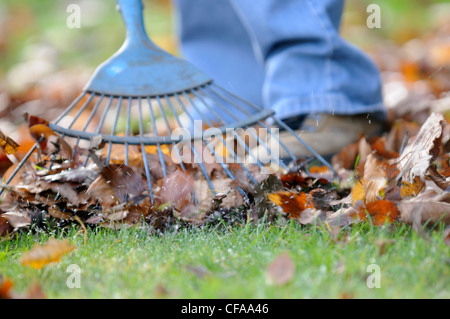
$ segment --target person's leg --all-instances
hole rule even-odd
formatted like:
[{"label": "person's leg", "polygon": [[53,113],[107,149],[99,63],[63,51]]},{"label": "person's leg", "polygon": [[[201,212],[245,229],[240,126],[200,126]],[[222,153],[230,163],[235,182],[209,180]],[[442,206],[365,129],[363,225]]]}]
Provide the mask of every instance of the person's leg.
[{"label": "person's leg", "polygon": [[265,106],[275,109],[278,118],[288,118],[299,114],[322,113],[347,115],[379,111],[383,110],[379,71],[363,52],[342,39],[339,34],[339,26],[343,8],[343,0],[257,0],[230,0],[251,37],[255,54],[265,66],[265,76],[263,88],[263,100]]},{"label": "person's leg", "polygon": [[250,39],[247,32],[231,6],[228,0],[175,0],[177,12],[178,30],[181,43],[182,54],[193,64],[213,78],[215,82],[229,91],[238,95],[262,108],[262,86],[264,79],[264,69],[262,64],[255,59]]}]

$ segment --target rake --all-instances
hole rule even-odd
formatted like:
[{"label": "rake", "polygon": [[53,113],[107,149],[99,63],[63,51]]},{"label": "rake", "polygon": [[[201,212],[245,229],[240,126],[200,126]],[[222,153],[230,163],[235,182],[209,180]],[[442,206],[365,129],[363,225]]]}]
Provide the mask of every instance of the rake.
[{"label": "rake", "polygon": [[[164,148],[171,147],[177,157],[181,158],[179,144],[183,140],[173,134],[175,127],[191,131],[196,120],[202,120],[205,125],[200,132],[190,137],[190,141],[198,141],[206,146],[231,180],[236,180],[226,163],[211,145],[205,142],[207,127],[214,127],[220,132],[216,136],[226,149],[227,154],[238,163],[252,182],[257,183],[249,168],[236,154],[236,144],[245,151],[247,158],[252,158],[261,170],[265,171],[267,165],[263,164],[241,136],[234,131],[232,144],[224,139],[227,129],[249,129],[250,134],[258,144],[258,149],[264,148],[275,163],[286,170],[286,161],[298,161],[293,153],[270,128],[277,127],[292,135],[316,158],[333,171],[329,163],[300,138],[290,127],[276,117],[273,110],[260,108],[219,86],[209,77],[185,60],[173,56],[156,46],[146,34],[143,18],[143,5],[141,0],[117,0],[118,9],[121,14],[127,31],[125,41],[120,49],[110,58],[99,66],[81,93],[72,103],[49,127],[64,138],[75,139],[77,147],[82,140],[89,141],[100,136],[106,148],[106,163],[111,163],[111,155],[114,145],[123,145],[124,164],[128,166],[130,159],[130,147],[140,147],[150,196],[153,204],[154,199],[151,169],[147,159],[146,147],[152,146],[159,159],[164,176],[168,176],[164,156]],[[215,190],[198,150],[189,143],[193,155],[213,194]],[[38,147],[37,142],[19,163],[6,182],[7,186]],[[268,132],[264,138],[249,128],[257,126]],[[284,154],[284,160],[273,155],[274,145],[282,151],[276,154]],[[89,160],[89,154],[83,163],[85,167]],[[187,169],[180,160],[181,169]],[[188,123],[182,119],[189,119]]]}]

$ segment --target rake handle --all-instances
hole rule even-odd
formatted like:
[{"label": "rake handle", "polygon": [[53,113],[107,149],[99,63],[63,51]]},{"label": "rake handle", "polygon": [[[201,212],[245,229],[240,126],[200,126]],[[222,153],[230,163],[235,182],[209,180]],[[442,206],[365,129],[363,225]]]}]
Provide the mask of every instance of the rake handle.
[{"label": "rake handle", "polygon": [[154,46],[147,34],[144,26],[143,11],[144,7],[142,1],[143,0],[116,0],[118,10],[121,14],[127,31],[127,39],[128,45],[135,46],[149,45]]}]

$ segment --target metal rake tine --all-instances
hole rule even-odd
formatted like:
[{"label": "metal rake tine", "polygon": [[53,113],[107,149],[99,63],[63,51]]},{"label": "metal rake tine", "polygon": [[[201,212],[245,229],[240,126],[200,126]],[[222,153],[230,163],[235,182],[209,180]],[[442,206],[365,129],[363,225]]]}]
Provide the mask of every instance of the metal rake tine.
[{"label": "metal rake tine", "polygon": [[[42,140],[42,138],[37,142],[36,142],[33,146],[27,153],[14,170],[6,182],[5,185],[8,185],[13,179],[29,158],[32,154],[37,148],[38,142],[39,144]],[[4,191],[6,189],[2,188],[0,190],[0,196]]]},{"label": "metal rake tine", "polygon": [[[71,122],[68,127],[69,130],[77,120],[78,118],[81,114],[87,107],[92,100],[95,95],[96,94],[90,94],[90,95],[87,101],[85,102]],[[64,116],[60,115],[60,116],[57,121],[56,119],[54,126],[78,104],[74,102],[69,108],[67,108],[65,112],[63,112]],[[52,169],[55,158],[56,160],[57,155],[58,154],[53,154],[49,169]],[[72,154],[72,159],[74,158],[75,154],[75,149],[74,147]],[[61,138],[65,137],[65,133],[61,133]],[[78,137],[76,146],[79,142],[79,137]],[[80,98],[75,101],[81,101],[81,96]],[[52,128],[52,126],[50,123],[49,127]]]},{"label": "metal rake tine", "polygon": [[[218,85],[215,83],[212,84],[207,87],[218,94],[220,94],[220,93],[213,89],[216,88],[223,92],[223,94],[226,94],[235,99],[240,101],[248,106],[249,106],[256,110],[254,111],[260,112],[264,110],[264,109],[259,107],[252,103],[242,98],[241,97],[226,90],[222,87]],[[241,111],[246,112],[242,107],[238,106],[238,107]],[[246,113],[249,114],[251,113]]]},{"label": "metal rake tine", "polygon": [[289,149],[279,138],[278,136],[274,135],[270,129],[264,122],[260,121],[258,121],[259,126],[260,125],[268,131],[270,135],[276,139],[277,141],[283,148],[288,154],[290,158],[294,161],[298,160],[297,159],[297,158]]},{"label": "metal rake tine", "polygon": [[[109,100],[107,105],[104,111],[100,122],[96,132],[99,135],[102,129],[108,112],[109,112],[112,102],[114,99],[114,97],[113,96],[109,96]],[[86,167],[90,157],[90,155],[88,154],[83,164],[84,167]]]},{"label": "metal rake tine", "polygon": [[[169,134],[172,135],[172,131],[165,112],[164,110],[159,96],[157,96],[157,101],[167,128]],[[179,150],[174,141],[172,141],[172,145],[175,150],[177,154],[177,156],[180,162],[180,165],[183,171],[185,171],[186,170],[183,162],[180,155]],[[169,98],[167,95],[164,97],[168,104],[170,104],[171,103]]]},{"label": "metal rake tine", "polygon": [[278,125],[293,134],[295,138],[307,148],[313,155],[315,157],[323,164],[329,168],[333,173],[335,175],[337,175],[335,171],[328,161],[327,161],[310,146],[302,139],[288,126],[280,120],[275,117],[272,117],[277,124]]},{"label": "metal rake tine", "polygon": [[[122,104],[122,96],[120,96],[119,99],[116,112],[116,116],[114,122],[112,130],[112,135],[115,135],[116,130]],[[112,148],[112,143],[110,140],[108,147],[107,157],[106,162],[108,166],[110,163],[110,159]]]},{"label": "metal rake tine", "polygon": [[[237,107],[244,113],[249,116],[252,115],[244,109],[240,107],[240,105],[225,97],[215,91],[215,90],[211,89],[211,91],[232,105]],[[238,122],[239,118],[227,109],[221,102],[214,98],[210,95],[208,95],[220,108],[226,112],[236,120],[237,120]],[[251,135],[255,138],[257,139],[258,143],[264,145],[264,147],[268,150],[271,155],[273,153],[272,152],[270,148],[264,143],[258,135],[253,132],[253,130],[250,130]],[[277,158],[274,158],[278,164],[279,164],[285,169],[287,169],[286,165],[281,161]],[[206,96],[208,94],[206,93],[204,88],[199,88],[199,90],[203,91]],[[249,154],[254,157],[254,156],[249,150]],[[248,130],[249,126],[244,127]]]},{"label": "metal rake tine", "polygon": [[[231,151],[232,155],[233,153],[233,158],[238,162],[242,169],[244,169],[251,180],[256,184],[256,181],[251,174],[247,169],[240,161],[237,155],[231,147],[230,149],[225,139],[221,136],[221,138],[222,142],[227,150]],[[238,134],[233,130],[233,134],[237,139],[240,145],[243,146],[253,159],[256,160],[257,164],[263,169],[264,173],[267,173],[267,171],[260,161],[255,157],[253,153],[251,153],[248,147]],[[204,99],[195,92],[195,90],[192,90],[192,93],[204,104],[207,109],[216,114],[217,118],[219,116],[217,112],[210,106],[207,103]],[[222,124],[226,127],[226,123],[222,120],[221,119]],[[208,123],[208,125],[210,125],[211,126],[212,125]],[[193,103],[192,100],[191,103]]]},{"label": "metal rake tine", "polygon": [[[147,97],[147,101],[149,106],[151,118],[152,120],[152,124],[155,136],[158,137],[159,137],[157,130],[156,123],[155,115],[154,114],[153,107],[150,98],[151,97]],[[167,171],[165,163],[163,154],[161,148],[160,143],[157,143],[157,148],[161,165],[162,167],[164,177],[168,176],[167,175]]]},{"label": "metal rake tine", "polygon": [[[195,149],[192,145],[192,143],[189,143],[189,146],[194,156],[197,161],[204,176],[214,196],[216,195],[216,192],[212,183],[211,179],[210,179],[202,162],[199,158],[198,154]],[[169,103],[169,106],[171,110],[174,115],[177,122],[182,129],[184,127],[183,126],[179,117],[172,104],[173,103]],[[186,109],[180,98],[178,94],[177,93],[173,95],[177,101],[184,111],[186,112]],[[194,121],[190,114],[186,113],[188,115],[192,122]]]},{"label": "metal rake tine", "polygon": [[87,101],[86,101],[74,117],[71,123],[69,124],[68,129],[71,129],[74,124],[78,119],[80,115],[81,115],[91,102],[95,95],[96,94],[91,94]]},{"label": "metal rake tine", "polygon": [[70,106],[63,111],[63,112],[54,122],[55,126],[57,124],[71,111],[87,93],[88,92],[84,91],[69,105]]},{"label": "metal rake tine", "polygon": [[[143,157],[144,167],[147,179],[148,189],[149,187],[149,192],[151,200],[151,204],[154,204],[154,198],[152,180],[150,171],[147,159],[147,154],[146,152],[144,143],[141,143],[141,153]],[[144,134],[143,124],[142,111],[142,102],[140,97],[138,98],[139,118],[139,129],[141,138]]]},{"label": "metal rake tine", "polygon": [[[337,174],[336,173],[330,164],[319,154],[305,142],[289,127],[284,123],[275,117],[271,116],[278,125],[288,131],[295,136],[296,139],[300,142],[321,162],[326,166],[335,174]],[[218,88],[224,92],[250,106],[255,108],[260,111],[262,110],[262,109],[245,100],[238,96],[227,91],[221,87],[217,85],[213,86]],[[298,159],[296,157],[292,155],[292,156],[294,160]],[[287,147],[285,149],[288,151]],[[289,152],[287,152],[291,154],[293,153]]]},{"label": "metal rake tine", "polygon": [[[87,128],[91,122],[95,115],[104,98],[104,94],[101,94],[99,100],[94,107],[88,119],[82,129],[82,132],[85,132]],[[75,155],[75,147],[77,147],[78,146],[81,139],[80,137],[77,137],[77,141],[74,148],[73,149],[72,160],[74,159]],[[84,166],[86,166],[85,164]]]},{"label": "metal rake tine", "polygon": [[106,119],[107,114],[109,111],[112,104],[112,102],[114,99],[115,98],[111,95],[109,99],[108,103],[105,109],[98,127],[96,133],[100,134],[103,127],[104,123]]},{"label": "metal rake tine", "polygon": [[[223,162],[222,158],[218,157],[216,153],[213,148],[212,149],[208,143],[207,146],[210,150],[213,155],[224,170],[229,177],[234,181],[235,179],[234,175],[230,172],[227,166]],[[188,116],[194,125],[194,120],[192,116],[190,114],[187,109],[181,101],[177,94],[175,96],[180,104],[183,110]],[[256,180],[253,177],[246,167],[241,164],[243,163],[238,163],[241,167],[246,173],[254,184],[257,184]],[[187,96],[186,92],[182,92],[191,104],[196,109],[199,114],[203,113],[199,112],[195,105],[192,101],[189,96]],[[210,125],[210,122],[205,117],[205,121],[206,120],[208,125]],[[221,135],[222,142],[226,145],[226,143]],[[240,192],[244,195],[244,194],[243,190],[239,188]],[[209,179],[205,171],[204,173],[205,177]],[[177,118],[181,126],[181,123],[178,118],[178,115]],[[236,155],[232,149],[231,151],[235,155],[236,157]],[[202,166],[201,161],[199,164]]]},{"label": "metal rake tine", "polygon": [[[128,137],[130,133],[130,122],[131,112],[132,98],[130,97],[129,96],[128,100],[127,119],[125,136],[127,136]],[[124,143],[125,149],[125,165],[128,166],[129,162],[129,154],[128,143],[126,142]]]}]

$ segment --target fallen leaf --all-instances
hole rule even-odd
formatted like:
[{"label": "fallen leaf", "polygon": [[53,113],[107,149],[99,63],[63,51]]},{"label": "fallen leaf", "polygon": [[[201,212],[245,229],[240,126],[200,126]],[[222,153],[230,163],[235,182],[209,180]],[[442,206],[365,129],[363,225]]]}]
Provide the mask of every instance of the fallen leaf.
[{"label": "fallen leaf", "polygon": [[342,168],[349,170],[354,168],[355,163],[359,152],[359,147],[358,149],[359,142],[355,142],[345,147],[337,154],[332,157],[332,167],[337,171]]},{"label": "fallen leaf", "polygon": [[387,146],[387,142],[385,137],[377,137],[371,144],[372,149],[376,152],[376,154],[386,159],[394,159],[399,157],[399,154],[396,152],[388,149]]},{"label": "fallen leaf", "polygon": [[158,196],[159,200],[162,204],[171,203],[176,210],[181,211],[183,207],[192,201],[192,195],[194,184],[193,177],[189,174],[180,170],[178,170],[164,177],[160,182],[161,186],[156,194]]},{"label": "fallen leaf", "polygon": [[359,218],[362,220],[369,220],[369,215],[372,223],[376,226],[381,226],[387,223],[391,223],[398,219],[400,215],[399,211],[396,204],[391,201],[385,200],[380,200],[365,204],[361,202],[356,202],[354,206],[358,211]]},{"label": "fallen leaf", "polygon": [[299,218],[303,210],[307,208],[313,208],[313,205],[307,201],[307,195],[303,192],[298,193],[287,191],[280,191],[280,192],[268,194],[268,199],[274,204],[281,207],[284,213],[289,214],[289,217],[293,219]]},{"label": "fallen leaf", "polygon": [[21,265],[27,265],[35,269],[40,269],[46,265],[55,262],[59,262],[63,256],[77,248],[70,244],[67,240],[61,241],[54,239],[50,239],[45,245],[41,246],[35,245],[31,250],[24,253],[21,259]]},{"label": "fallen leaf", "polygon": [[398,203],[402,221],[410,224],[419,223],[422,225],[416,225],[417,228],[428,222],[432,225],[440,221],[447,225],[450,225],[450,192],[437,192],[432,189],[427,189],[416,197],[402,200]]},{"label": "fallen leaf", "polygon": [[442,135],[445,123],[444,117],[440,114],[436,113],[432,113],[427,120],[422,126],[415,138],[412,138],[406,146],[401,155],[398,165],[400,172],[397,179],[403,178],[408,183],[413,183],[414,178],[418,176],[423,180],[432,160],[438,155],[442,142]]},{"label": "fallen leaf", "polygon": [[19,146],[19,144],[9,137],[5,136],[3,132],[1,130],[0,132],[0,147],[6,154],[10,155],[16,153],[17,150]]},{"label": "fallen leaf", "polygon": [[10,233],[12,233],[14,228],[11,226],[6,218],[2,217],[4,215],[0,215],[0,237],[5,236]]},{"label": "fallen leaf", "polygon": [[358,211],[353,207],[348,207],[350,208],[343,208],[331,214],[327,217],[326,222],[331,226],[335,226],[342,227],[356,223],[362,221],[359,217]]},{"label": "fallen leaf", "polygon": [[283,253],[274,260],[268,267],[266,273],[266,279],[268,284],[272,285],[281,286],[290,282],[293,278],[295,274],[295,270],[296,268],[294,263],[290,257],[287,253]]},{"label": "fallen leaf", "polygon": [[351,190],[352,202],[353,204],[357,201],[359,200],[364,202],[365,201],[365,197],[364,188],[362,181],[356,181],[356,182],[352,188]]},{"label": "fallen leaf", "polygon": [[12,289],[14,285],[11,279],[6,278],[2,278],[0,275],[0,300],[3,299],[44,299],[46,298],[39,284],[36,283],[31,286],[26,294],[26,295],[15,293]]},{"label": "fallen leaf", "polygon": [[31,220],[27,213],[25,212],[7,212],[1,215],[1,216],[6,219],[11,226],[15,228],[21,228],[29,226],[31,224]]},{"label": "fallen leaf", "polygon": [[33,138],[37,141],[41,141],[40,146],[44,153],[47,154],[55,153],[59,154],[62,158],[67,159],[71,159],[73,155],[73,151],[70,145],[57,133],[44,124],[37,124],[29,128],[30,133]]},{"label": "fallen leaf", "polygon": [[446,178],[446,177],[440,174],[434,165],[431,165],[428,170],[428,172],[427,176],[439,187],[443,190],[449,192],[450,190],[450,178]]},{"label": "fallen leaf", "polygon": [[417,176],[416,178],[415,176],[413,183],[408,183],[404,181],[402,181],[400,188],[400,194],[401,198],[404,198],[413,197],[417,196],[424,187],[425,183],[425,182],[421,180],[419,176]]},{"label": "fallen leaf", "polygon": [[365,202],[368,203],[374,202],[380,199],[380,192],[387,186],[387,181],[385,173],[379,162],[372,153],[367,158],[364,168],[364,175],[363,182],[365,198]]}]

